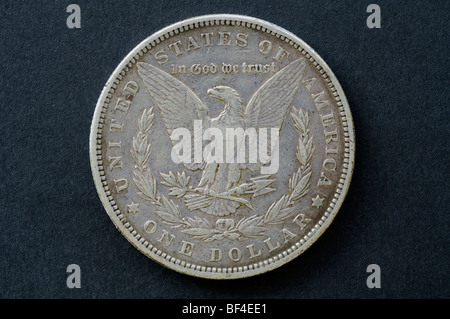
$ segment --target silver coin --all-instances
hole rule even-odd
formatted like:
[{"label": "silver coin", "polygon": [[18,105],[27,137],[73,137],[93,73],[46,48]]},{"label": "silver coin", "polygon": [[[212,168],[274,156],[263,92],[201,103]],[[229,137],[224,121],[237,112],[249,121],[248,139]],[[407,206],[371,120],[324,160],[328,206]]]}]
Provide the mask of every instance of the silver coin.
[{"label": "silver coin", "polygon": [[110,218],[126,238],[145,255],[167,267],[184,274],[213,279],[233,279],[257,275],[279,267],[298,256],[314,243],[332,222],[342,204],[350,183],[354,160],[354,133],[351,113],[343,91],[334,74],[316,52],[295,35],[270,23],[250,17],[234,15],[208,15],[181,21],[163,29],[146,39],[127,55],[110,77],[99,98],[91,127],[90,152],[93,177],[101,200]]}]

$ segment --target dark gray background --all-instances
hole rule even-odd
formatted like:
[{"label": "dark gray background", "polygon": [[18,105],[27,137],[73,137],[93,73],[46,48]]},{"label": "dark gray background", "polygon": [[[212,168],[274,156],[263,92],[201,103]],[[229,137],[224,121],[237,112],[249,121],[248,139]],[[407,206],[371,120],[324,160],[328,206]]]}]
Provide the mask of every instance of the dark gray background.
[{"label": "dark gray background", "polygon": [[[437,298],[449,297],[449,115],[449,1],[186,1],[73,1],[82,7],[82,29],[67,29],[66,22],[68,1],[4,1],[0,1],[0,102],[0,177],[0,297],[7,298]],[[237,281],[219,282],[188,277],[162,267],[141,254],[118,232],[102,207],[92,180],[89,159],[89,130],[97,98],[111,73],[128,52],[149,35],[170,24],[189,17],[212,13],[234,13],[257,17],[281,26],[297,35],[318,52],[336,74],[348,98],[356,128],[356,166],[350,190],[342,209],[329,229],[307,252],[283,267],[262,276]],[[382,11],[382,29],[366,28],[366,7],[373,2],[379,4]],[[66,266],[73,263],[80,265],[82,273],[82,289],[66,288]],[[366,288],[366,267],[373,262],[381,266],[382,289]]]}]

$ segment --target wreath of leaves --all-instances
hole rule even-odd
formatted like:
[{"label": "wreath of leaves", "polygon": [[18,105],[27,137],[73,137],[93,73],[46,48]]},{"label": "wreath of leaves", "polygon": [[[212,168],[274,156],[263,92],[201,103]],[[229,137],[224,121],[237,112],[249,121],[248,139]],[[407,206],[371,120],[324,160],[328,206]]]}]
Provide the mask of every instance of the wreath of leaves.
[{"label": "wreath of leaves", "polygon": [[[147,165],[151,152],[151,145],[148,140],[148,133],[153,125],[154,117],[153,108],[143,111],[142,115],[138,122],[138,133],[133,139],[131,154],[136,164],[133,179],[138,191],[139,196],[157,207],[156,213],[166,224],[173,228],[183,228],[182,232],[206,242],[225,239],[234,240],[241,240],[245,238],[254,238],[264,235],[269,225],[281,224],[290,216],[294,209],[295,202],[306,195],[310,190],[311,168],[310,162],[315,149],[310,130],[310,117],[307,111],[293,109],[291,116],[295,128],[300,134],[296,149],[296,158],[300,165],[289,181],[288,187],[289,193],[272,203],[263,215],[254,215],[240,219],[236,224],[233,219],[219,219],[213,227],[207,219],[196,217],[183,217],[179,208],[173,201],[163,196],[157,196],[157,181]],[[160,173],[163,185],[169,187],[169,196],[183,197],[188,190],[193,188],[189,186],[190,178],[185,172],[177,172],[176,175],[170,171],[168,174]]]}]

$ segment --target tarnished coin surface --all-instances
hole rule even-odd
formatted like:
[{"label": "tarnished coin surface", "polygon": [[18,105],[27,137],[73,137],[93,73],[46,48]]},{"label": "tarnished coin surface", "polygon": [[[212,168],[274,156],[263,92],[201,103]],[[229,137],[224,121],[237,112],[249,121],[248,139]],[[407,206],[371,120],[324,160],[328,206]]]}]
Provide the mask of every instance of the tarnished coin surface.
[{"label": "tarnished coin surface", "polygon": [[314,50],[293,34],[270,23],[250,17],[234,15],[209,15],[178,22],[152,35],[136,47],[120,64],[111,76],[99,98],[92,123],[90,143],[91,163],[94,180],[103,205],[115,225],[130,242],[148,257],[178,272],[200,277],[218,279],[233,279],[257,275],[279,267],[301,254],[326,230],[336,215],[348,190],[354,163],[354,133],[351,113],[342,88],[330,69]]}]

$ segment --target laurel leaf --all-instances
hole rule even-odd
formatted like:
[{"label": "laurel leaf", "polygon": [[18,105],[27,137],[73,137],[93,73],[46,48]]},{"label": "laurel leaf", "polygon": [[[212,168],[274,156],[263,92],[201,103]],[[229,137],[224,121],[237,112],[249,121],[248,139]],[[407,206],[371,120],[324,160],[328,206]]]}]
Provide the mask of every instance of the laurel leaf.
[{"label": "laurel leaf", "polygon": [[163,205],[167,210],[169,213],[175,216],[182,222],[183,222],[182,216],[178,206],[172,201],[167,199],[165,196],[162,196]]},{"label": "laurel leaf", "polygon": [[145,150],[146,149],[148,144],[147,141],[147,136],[144,136],[140,142],[137,149],[137,153],[141,155],[144,154]]},{"label": "laurel leaf", "polygon": [[153,108],[152,108],[147,112],[147,116],[145,120],[144,133],[145,134],[147,134],[150,129],[151,128],[153,124],[154,118]]},{"label": "laurel leaf", "polygon": [[145,153],[145,157],[144,155],[142,162],[142,165],[145,165],[147,162],[151,154],[151,145],[149,144],[146,149]]},{"label": "laurel leaf", "polygon": [[269,223],[266,224],[272,224],[272,225],[276,224],[280,224],[281,223],[288,218],[291,214],[293,210],[293,207],[289,207],[282,209],[277,216],[277,218]]},{"label": "laurel leaf", "polygon": [[[138,164],[137,161],[138,163],[137,159],[137,155],[135,151],[134,152],[134,148],[133,147],[130,151],[133,159],[136,163],[137,164]],[[134,141],[135,137],[134,139],[133,137],[133,143]]]},{"label": "laurel leaf", "polygon": [[290,214],[292,213],[293,207],[290,206],[291,204],[289,200],[288,196],[284,195],[275,205],[271,206],[272,210],[270,214],[264,221],[265,226],[266,225],[270,225],[278,224],[282,222],[289,217]]},{"label": "laurel leaf", "polygon": [[309,126],[309,112],[305,111],[304,112],[301,108],[299,111],[299,115],[300,119],[303,124],[305,128],[305,130],[303,132],[305,135],[307,131],[307,129]]},{"label": "laurel leaf", "polygon": [[229,233],[224,233],[224,236],[229,239],[231,240],[235,240],[241,237],[241,234],[237,232],[227,232]]},{"label": "laurel leaf", "polygon": [[143,134],[144,133],[145,123],[146,116],[147,110],[144,109],[144,110],[141,117],[138,121],[138,131]]},{"label": "laurel leaf", "polygon": [[261,216],[257,215],[253,215],[247,218],[243,218],[239,221],[235,227],[235,229],[241,230],[250,225],[255,225],[259,223],[261,219]]},{"label": "laurel leaf", "polygon": [[[211,242],[215,240],[221,240],[223,239],[225,235],[223,233],[219,234],[215,234],[211,236],[203,236],[204,239],[205,237],[207,238],[203,240],[206,242]],[[199,236],[197,236],[197,238],[202,238]]]},{"label": "laurel leaf", "polygon": [[132,156],[139,168],[140,166],[141,168],[141,163],[140,163],[138,150],[142,140],[140,136],[138,134],[138,136],[133,138],[131,153],[132,153]]},{"label": "laurel leaf", "polygon": [[152,172],[145,172],[135,171],[133,181],[134,179],[135,184],[138,189],[144,196],[153,201],[157,200],[156,199],[156,181],[151,173]]},{"label": "laurel leaf", "polygon": [[178,198],[183,197],[186,192],[186,189],[182,188],[170,188],[169,191],[170,189],[169,195],[172,196],[176,196]]},{"label": "laurel leaf", "polygon": [[144,110],[141,117],[138,121],[138,129],[141,134],[147,134],[151,127],[152,127],[154,119],[154,115],[153,108],[148,109],[150,110]]},{"label": "laurel leaf", "polygon": [[211,228],[211,226],[207,220],[205,219],[201,219],[197,216],[196,216],[193,218],[188,217],[187,220],[189,224],[192,228]]},{"label": "laurel leaf", "polygon": [[214,233],[214,230],[205,228],[191,228],[181,231],[184,233],[195,236],[201,236],[210,235]]},{"label": "laurel leaf", "polygon": [[186,222],[184,221],[177,205],[175,205],[172,201],[168,200],[165,196],[162,196],[162,200],[163,204],[161,208],[156,211],[157,215],[162,218],[165,222],[171,223],[177,225],[186,224]]},{"label": "laurel leaf", "polygon": [[169,174],[160,173],[160,174],[164,180],[165,181],[161,182],[164,185],[170,187],[174,187],[179,186],[173,173],[171,172],[169,172]]},{"label": "laurel leaf", "polygon": [[279,201],[275,201],[275,202],[271,204],[271,205],[268,209],[263,218],[264,224],[271,221],[274,217],[273,216],[277,214],[277,208],[279,207],[275,207],[280,203]]},{"label": "laurel leaf", "polygon": [[182,187],[186,187],[189,183],[190,179],[190,176],[186,176],[185,172],[184,171],[181,173],[177,172],[177,178],[178,182]]},{"label": "laurel leaf", "polygon": [[297,159],[302,166],[305,166],[307,162],[308,156],[305,145],[301,139],[299,139],[296,156],[297,156]]},{"label": "laurel leaf", "polygon": [[296,185],[297,185],[298,177],[301,173],[301,168],[298,168],[297,172],[294,172],[292,176],[289,180],[289,192],[292,193]]},{"label": "laurel leaf", "polygon": [[313,145],[313,137],[311,137],[308,141],[305,148],[306,148],[307,158],[306,157],[306,162],[309,162],[312,156],[315,149]]},{"label": "laurel leaf", "polygon": [[307,194],[307,190],[309,190],[310,185],[309,183],[311,175],[311,171],[304,176],[302,178],[297,184],[294,189],[294,190],[291,194],[290,199],[294,201],[295,201]]},{"label": "laurel leaf", "polygon": [[267,230],[265,227],[250,225],[241,230],[242,234],[246,236],[247,237],[256,237],[264,234]]},{"label": "laurel leaf", "polygon": [[306,128],[303,122],[300,117],[295,114],[296,113],[291,113],[291,117],[293,121],[295,128],[299,131],[303,133],[307,132],[306,131]]},{"label": "laurel leaf", "polygon": [[178,224],[182,223],[182,219],[181,221],[178,217],[167,211],[161,210],[157,210],[156,213],[159,217],[163,219],[164,221],[169,222],[174,224]]},{"label": "laurel leaf", "polygon": [[278,220],[278,216],[283,208],[287,205],[288,200],[287,202],[288,197],[284,194],[280,199],[272,204],[269,208],[265,214],[263,218],[264,224],[268,224],[273,223],[273,222]]}]

